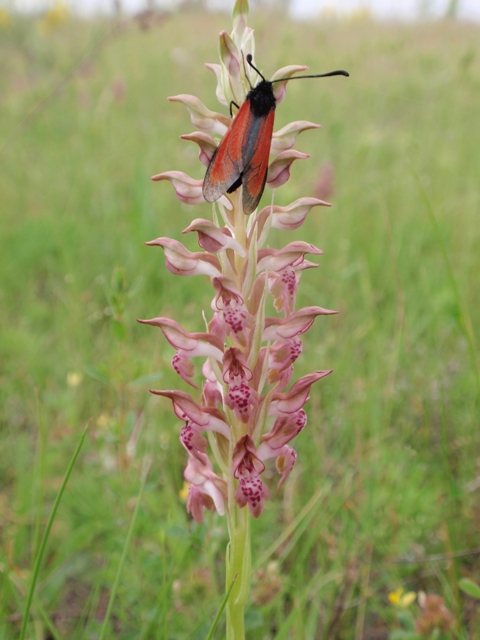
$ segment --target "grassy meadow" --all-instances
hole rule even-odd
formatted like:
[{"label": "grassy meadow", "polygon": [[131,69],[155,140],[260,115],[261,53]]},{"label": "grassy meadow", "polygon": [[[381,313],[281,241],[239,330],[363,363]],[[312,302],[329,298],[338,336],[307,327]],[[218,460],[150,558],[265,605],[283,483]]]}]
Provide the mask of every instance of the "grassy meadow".
[{"label": "grassy meadow", "polygon": [[[0,318],[0,640],[18,638],[35,560],[53,503],[86,424],[90,426],[53,522],[34,593],[27,639],[203,640],[223,598],[226,521],[209,513],[200,528],[188,518],[181,495],[185,457],[169,402],[149,395],[148,388],[187,388],[169,367],[173,351],[158,330],[135,323],[137,318],[174,317],[190,331],[200,331],[213,294],[207,279],[175,277],[166,270],[162,251],[142,242],[170,235],[196,251],[196,239],[179,235],[194,217],[210,217],[210,205],[181,205],[168,182],[151,183],[151,174],[178,169],[200,179],[205,174],[194,145],[177,137],[195,130],[184,108],[165,99],[182,92],[197,95],[210,109],[228,112],[215,99],[215,78],[202,64],[217,61],[217,32],[232,29],[229,16],[186,14],[168,16],[143,30],[133,19],[118,28],[108,21],[82,22],[73,18],[51,30],[38,31],[36,21],[15,19],[0,31]],[[455,623],[443,638],[480,639],[480,601],[461,590],[462,578],[480,582],[480,370],[478,349],[480,312],[480,27],[461,23],[377,24],[368,21],[295,24],[277,15],[252,14],[249,22],[256,30],[256,60],[267,76],[286,64],[308,64],[313,74],[345,67],[352,77],[291,83],[276,116],[276,129],[295,119],[319,122],[324,128],[302,134],[295,147],[312,157],[294,164],[290,181],[275,194],[278,205],[314,194],[327,169],[335,174],[327,197],[335,206],[313,210],[301,230],[273,233],[272,245],[279,247],[294,239],[306,239],[324,250],[319,269],[304,272],[298,306],[317,305],[340,311],[336,316],[318,319],[305,337],[304,353],[296,366],[296,378],[314,369],[335,369],[333,374],[312,388],[307,426],[295,443],[299,461],[284,488],[277,492],[274,470],[267,473],[272,495],[261,518],[253,523],[253,560],[257,576],[247,617],[248,639],[369,640],[407,638],[408,618],[422,615],[417,601],[403,611],[389,602],[388,594],[399,588],[441,596]],[[103,632],[102,625],[113,592],[115,597]]]}]

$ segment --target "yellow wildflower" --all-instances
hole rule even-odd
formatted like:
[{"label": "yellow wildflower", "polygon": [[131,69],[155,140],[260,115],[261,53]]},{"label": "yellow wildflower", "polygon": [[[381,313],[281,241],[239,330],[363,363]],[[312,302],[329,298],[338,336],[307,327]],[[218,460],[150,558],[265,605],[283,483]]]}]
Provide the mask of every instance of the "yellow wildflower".
[{"label": "yellow wildflower", "polygon": [[45,14],[38,23],[38,29],[42,35],[46,36],[53,31],[60,25],[67,21],[69,14],[69,8],[60,2],[56,2],[51,8],[47,10]]},{"label": "yellow wildflower", "polygon": [[184,481],[183,488],[180,490],[179,495],[180,499],[184,502],[188,501],[187,500],[190,483]]},{"label": "yellow wildflower", "polygon": [[0,8],[0,29],[6,29],[10,26],[12,21],[9,13],[6,9],[2,8]]},{"label": "yellow wildflower", "polygon": [[352,10],[349,15],[350,21],[355,22],[365,22],[372,21],[372,14],[370,10],[367,6],[359,6],[356,10]]},{"label": "yellow wildflower", "polygon": [[81,383],[83,379],[83,375],[77,372],[69,372],[67,375],[67,385],[72,388],[74,388],[78,387]]},{"label": "yellow wildflower", "polygon": [[389,593],[388,597],[391,604],[398,608],[403,609],[407,608],[413,603],[416,598],[416,592],[410,592],[404,593],[404,589],[400,586],[396,591]]},{"label": "yellow wildflower", "polygon": [[101,429],[106,429],[109,425],[111,421],[109,414],[104,412],[100,414],[96,420],[96,425]]}]

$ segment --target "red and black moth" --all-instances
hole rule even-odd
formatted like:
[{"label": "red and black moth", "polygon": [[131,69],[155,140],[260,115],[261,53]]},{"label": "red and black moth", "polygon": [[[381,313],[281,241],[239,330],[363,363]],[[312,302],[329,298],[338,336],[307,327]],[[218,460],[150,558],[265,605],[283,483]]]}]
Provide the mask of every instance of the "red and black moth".
[{"label": "red and black moth", "polygon": [[251,214],[257,207],[263,193],[267,177],[269,157],[273,130],[276,101],[273,90],[273,83],[298,79],[338,76],[349,76],[348,71],[338,70],[323,74],[299,76],[268,81],[252,63],[252,56],[248,53],[246,60],[250,67],[255,70],[262,79],[254,88],[250,83],[250,90],[222,140],[213,155],[207,170],[203,185],[203,197],[208,202],[215,202],[226,193],[232,193],[241,186],[243,187],[242,198],[244,214]]}]

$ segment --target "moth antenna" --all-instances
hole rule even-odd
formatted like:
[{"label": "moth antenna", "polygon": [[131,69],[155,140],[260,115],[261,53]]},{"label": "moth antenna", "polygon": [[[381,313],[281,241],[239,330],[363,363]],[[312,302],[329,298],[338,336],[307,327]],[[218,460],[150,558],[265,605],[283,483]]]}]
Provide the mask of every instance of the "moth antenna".
[{"label": "moth antenna", "polygon": [[250,88],[251,91],[253,88],[249,77],[247,71],[245,64],[245,57],[242,50],[241,49],[242,62],[243,64],[244,74],[246,78]]},{"label": "moth antenna", "polygon": [[247,54],[246,58],[248,63],[250,67],[254,69],[257,73],[264,81],[266,80],[262,73],[253,65],[252,61],[253,57],[251,54]]},{"label": "moth antenna", "polygon": [[271,81],[272,84],[277,82],[295,80],[295,79],[316,78],[336,76],[341,75],[349,78],[349,73],[344,70],[336,70],[329,73],[310,75],[296,76],[289,78],[282,78]]}]

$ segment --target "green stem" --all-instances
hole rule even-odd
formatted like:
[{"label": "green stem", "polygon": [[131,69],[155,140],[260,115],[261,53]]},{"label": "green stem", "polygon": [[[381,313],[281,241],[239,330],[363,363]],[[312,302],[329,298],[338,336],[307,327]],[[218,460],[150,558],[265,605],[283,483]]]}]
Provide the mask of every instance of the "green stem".
[{"label": "green stem", "polygon": [[[247,218],[237,200],[236,207],[235,205],[233,210],[234,222],[234,232],[236,241],[246,250],[247,238],[246,230]],[[235,251],[235,266],[238,274],[241,274],[246,258],[243,258]]]},{"label": "green stem", "polygon": [[[233,475],[233,453],[235,444],[245,433],[246,428],[228,409],[226,413],[231,427],[231,436],[228,466],[228,484],[227,515],[230,540],[226,552],[226,590],[229,594],[226,604],[226,640],[245,640],[245,624],[244,620],[245,608],[250,589],[251,579],[250,513],[247,507],[240,509],[235,502],[234,494],[236,482]],[[238,200],[233,209],[235,238],[245,250],[247,241],[246,227],[247,219]],[[235,265],[238,276],[238,286],[241,291],[241,277],[247,257],[242,258],[237,252],[235,258]]]},{"label": "green stem", "polygon": [[231,587],[233,581],[235,580],[228,599],[226,608],[227,618],[227,627],[226,632],[227,640],[245,640],[244,612],[249,593],[251,580],[250,518],[249,508],[240,509],[232,500],[228,515],[228,524],[230,541],[227,547],[226,562],[226,585],[227,589]]}]

